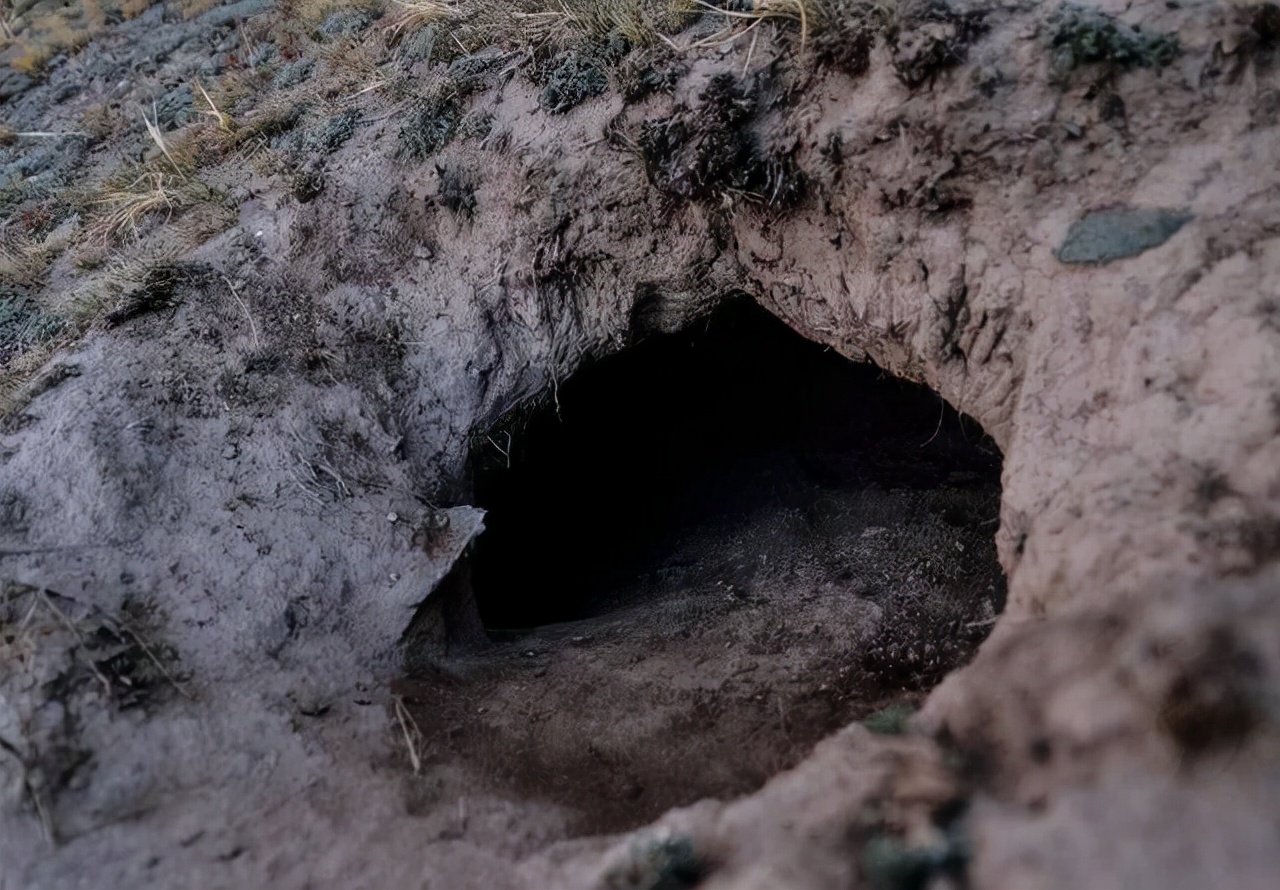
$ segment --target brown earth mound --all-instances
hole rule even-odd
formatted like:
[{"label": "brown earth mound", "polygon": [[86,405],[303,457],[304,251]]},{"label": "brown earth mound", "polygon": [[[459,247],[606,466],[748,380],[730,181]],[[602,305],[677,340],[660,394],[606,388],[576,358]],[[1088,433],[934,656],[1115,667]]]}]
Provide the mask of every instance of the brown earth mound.
[{"label": "brown earth mound", "polygon": [[[111,6],[50,52],[19,53],[22,36],[62,34],[28,2],[5,18],[0,145],[0,348],[6,409],[0,431],[0,883],[5,886],[856,887],[1272,887],[1280,874],[1280,603],[1280,94],[1280,15],[1272,3],[762,2],[681,9],[659,2],[267,3]],[[745,298],[771,315],[729,332],[716,353],[715,320]]]}]

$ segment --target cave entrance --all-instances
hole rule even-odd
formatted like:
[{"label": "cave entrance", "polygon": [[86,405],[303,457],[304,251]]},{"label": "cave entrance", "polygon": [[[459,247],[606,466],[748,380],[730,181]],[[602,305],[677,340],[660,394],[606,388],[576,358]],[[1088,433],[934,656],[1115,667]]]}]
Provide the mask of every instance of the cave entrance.
[{"label": "cave entrance", "polygon": [[[627,351],[598,361],[568,379],[541,409],[516,415],[481,438],[473,463],[474,502],[489,511],[472,566],[474,592],[483,625],[496,638],[515,636],[540,626],[592,618],[651,599],[655,587],[711,581],[737,589],[815,546],[836,549],[822,560],[832,580],[864,574],[855,570],[866,557],[852,541],[894,526],[923,524],[912,510],[935,509],[949,526],[982,530],[974,547],[937,555],[942,560],[998,576],[991,539],[998,510],[1000,454],[975,422],[959,415],[934,393],[804,339],[750,300],[731,300],[683,332],[652,337]],[[874,492],[897,491],[900,510],[876,503]],[[950,495],[923,499],[909,493],[942,492]]]},{"label": "cave entrance", "polygon": [[477,439],[472,456],[473,502],[487,510],[486,527],[444,599],[474,604],[488,640],[447,649],[401,690],[429,744],[444,764],[478,772],[505,791],[576,813],[567,834],[625,830],[646,823],[670,807],[752,791],[838,728],[891,705],[909,705],[972,654],[1004,605],[1004,579],[993,547],[1000,502],[1000,452],[974,421],[957,413],[935,394],[804,339],[751,301],[733,299],[679,333],[651,336],[621,353],[589,363],[537,404],[513,413]]}]

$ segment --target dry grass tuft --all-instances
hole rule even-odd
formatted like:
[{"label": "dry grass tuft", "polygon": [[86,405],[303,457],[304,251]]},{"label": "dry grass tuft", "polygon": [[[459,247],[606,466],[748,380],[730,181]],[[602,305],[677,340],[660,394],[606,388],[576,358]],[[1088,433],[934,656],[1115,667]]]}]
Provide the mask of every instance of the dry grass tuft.
[{"label": "dry grass tuft", "polygon": [[177,0],[176,4],[180,14],[184,21],[189,21],[208,11],[218,5],[222,0]]},{"label": "dry grass tuft", "polygon": [[386,28],[387,39],[394,40],[407,33],[411,33],[431,24],[460,18],[463,12],[458,0],[392,0],[395,10],[391,13],[392,22]]},{"label": "dry grass tuft", "polygon": [[606,39],[612,36],[620,36],[636,47],[651,44],[665,31],[678,29],[696,8],[696,0],[524,0],[520,2],[504,2],[500,0],[470,0],[463,5],[466,29],[479,39],[466,42],[481,45],[497,42],[508,42],[531,48],[563,49],[585,39]]},{"label": "dry grass tuft", "polygon": [[140,234],[140,223],[153,214],[160,212],[170,214],[180,206],[177,190],[179,183],[176,177],[161,171],[147,171],[123,187],[105,189],[100,197],[93,202],[106,209],[104,214],[91,225],[91,232],[104,241],[111,242],[126,234],[132,234],[136,240]]},{"label": "dry grass tuft", "polygon": [[210,109],[199,112],[215,121],[218,131],[225,136],[234,136],[239,127],[231,116],[220,110],[201,83],[197,81],[195,85]]},{"label": "dry grass tuft", "polygon": [[697,0],[698,6],[727,18],[726,28],[720,33],[699,41],[693,45],[696,49],[720,45],[753,33],[763,23],[771,21],[787,21],[799,23],[802,49],[807,47],[811,32],[818,22],[821,14],[818,0],[748,0],[740,4],[742,8],[722,8],[701,0]]},{"label": "dry grass tuft", "polygon": [[41,283],[55,259],[71,246],[72,234],[64,229],[53,231],[43,237],[20,231],[10,231],[7,225],[4,230],[0,230],[0,280],[28,287],[35,287]]},{"label": "dry grass tuft", "polygon": [[176,174],[185,179],[186,173],[174,157],[164,137],[158,123],[158,115],[153,101],[153,118],[148,118],[144,112],[143,121],[149,136],[165,158],[173,168]]},{"label": "dry grass tuft", "polygon": [[176,212],[192,206],[216,201],[215,193],[204,184],[188,176],[172,156],[167,155],[178,171],[173,173],[153,167],[134,172],[132,180],[124,174],[105,184],[98,197],[88,203],[98,211],[86,230],[89,242],[105,246],[118,242],[130,235],[135,241],[141,238],[143,223],[160,213],[169,218]]},{"label": "dry grass tuft", "polygon": [[107,28],[109,19],[115,16],[125,19],[134,19],[158,0],[81,0],[66,4],[63,8],[40,14],[29,8],[19,15],[14,8],[15,4],[7,3],[8,8],[0,16],[0,48],[7,45],[17,46],[17,50],[9,60],[10,66],[18,72],[33,76],[39,75],[48,61],[57,54],[75,52]]},{"label": "dry grass tuft", "polygon": [[334,13],[354,11],[367,13],[374,17],[381,15],[387,7],[389,0],[284,0],[280,6],[288,18],[300,21],[308,30],[317,28]]},{"label": "dry grass tuft", "polygon": [[42,244],[28,236],[17,234],[0,237],[0,280],[27,286],[34,286],[48,267],[48,258]]}]

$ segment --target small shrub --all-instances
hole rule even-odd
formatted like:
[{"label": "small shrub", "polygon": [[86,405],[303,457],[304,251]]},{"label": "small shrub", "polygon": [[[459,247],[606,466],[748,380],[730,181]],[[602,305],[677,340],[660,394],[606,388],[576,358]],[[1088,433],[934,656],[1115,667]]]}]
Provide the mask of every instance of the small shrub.
[{"label": "small shrub", "polygon": [[298,22],[305,28],[322,38],[349,37],[362,32],[382,13],[383,3],[379,0],[284,0],[282,8],[288,18]]},{"label": "small shrub", "polygon": [[821,26],[813,40],[813,48],[818,59],[833,65],[851,76],[860,76],[868,70],[872,50],[878,35],[885,33],[889,25],[891,6],[871,0],[828,0],[824,5]]},{"label": "small shrub", "polygon": [[469,172],[455,167],[445,169],[437,167],[440,178],[438,200],[442,205],[459,217],[471,218],[477,206],[475,181]]},{"label": "small shrub", "polygon": [[287,89],[297,85],[309,79],[313,74],[315,63],[313,59],[303,58],[290,63],[284,66],[276,73],[272,83],[273,87],[277,89]]},{"label": "small shrub", "polygon": [[558,55],[550,71],[541,95],[542,106],[552,114],[565,113],[588,99],[604,93],[608,88],[608,80],[598,61],[589,53],[572,50]]},{"label": "small shrub", "polygon": [[89,208],[95,215],[85,230],[90,240],[106,246],[128,236],[136,240],[141,237],[144,225],[161,214],[167,218],[193,205],[216,202],[219,196],[204,183],[180,173],[171,173],[152,167],[123,169],[105,183],[97,198],[89,201]]},{"label": "small shrub", "polygon": [[124,295],[116,307],[104,316],[104,326],[111,328],[151,313],[175,306],[174,295],[178,285],[190,272],[189,267],[171,263],[161,263],[146,269],[136,287]]},{"label": "small shrub", "polygon": [[1182,52],[1175,34],[1144,34],[1138,27],[1126,25],[1113,17],[1097,10],[1065,5],[1057,13],[1050,40],[1057,53],[1054,67],[1067,72],[1085,64],[1105,63],[1123,69],[1138,67],[1161,68],[1173,62]]},{"label": "small shrub", "polygon": [[765,150],[749,128],[758,113],[757,87],[740,83],[730,74],[716,76],[701,96],[697,108],[680,108],[670,117],[644,122],[638,141],[651,182],[662,191],[683,199],[705,201],[737,196],[755,202],[783,208],[794,206],[804,195],[804,179],[789,153]]},{"label": "small shrub", "polygon": [[889,39],[893,52],[893,67],[899,79],[908,86],[914,88],[934,81],[944,70],[957,66],[966,60],[969,48],[987,29],[984,10],[957,10],[943,0],[919,0],[903,6],[897,14]]},{"label": "small shrub", "polygon": [[654,93],[670,93],[688,69],[666,45],[657,45],[629,54],[619,65],[616,75],[619,91],[627,102],[637,102]]},{"label": "small shrub", "polygon": [[926,846],[910,846],[898,838],[886,835],[878,835],[868,841],[863,851],[862,868],[872,886],[880,890],[923,890],[935,876],[944,873],[961,873],[968,857],[963,841],[949,834],[945,842]]},{"label": "small shrub", "polygon": [[864,718],[861,722],[864,727],[873,733],[888,735],[902,735],[906,730],[908,722],[915,712],[915,708],[909,704],[900,702],[892,704],[873,713]]},{"label": "small shrub", "polygon": [[1202,645],[1174,675],[1160,704],[1159,723],[1184,756],[1191,757],[1240,746],[1266,719],[1260,658],[1227,630],[1218,628],[1211,631]]},{"label": "small shrub", "polygon": [[328,118],[308,133],[303,141],[303,150],[328,155],[334,152],[353,136],[362,116],[356,110],[347,110]]},{"label": "small shrub", "polygon": [[410,64],[421,62],[429,63],[432,59],[437,41],[440,36],[439,28],[432,26],[427,26],[412,32],[408,37],[399,38],[397,51],[400,59]]},{"label": "small shrub", "polygon": [[702,882],[710,871],[708,864],[699,856],[692,840],[687,836],[670,833],[637,838],[631,845],[625,858],[606,872],[601,883],[604,890],[689,890]]},{"label": "small shrub", "polygon": [[457,0],[392,0],[395,8],[392,13],[393,23],[387,27],[387,34],[390,39],[397,40],[408,34],[413,34],[431,25],[459,17],[462,11]]},{"label": "small shrub", "polygon": [[319,195],[325,187],[325,180],[321,171],[308,169],[300,171],[293,176],[290,183],[290,190],[294,197],[301,203],[307,203]]},{"label": "small shrub", "polygon": [[471,49],[496,43],[515,44],[535,51],[558,52],[585,41],[606,41],[617,37],[635,48],[656,43],[659,34],[671,33],[684,27],[700,8],[698,0],[525,0],[519,3],[508,0],[472,0],[465,6],[468,16],[461,30],[467,34],[463,39]]},{"label": "small shrub", "polygon": [[1253,9],[1250,19],[1250,24],[1259,48],[1264,49],[1273,49],[1280,44],[1280,5],[1269,2],[1260,4]]},{"label": "small shrub", "polygon": [[63,319],[44,311],[30,299],[13,292],[0,291],[0,364],[7,363],[11,357],[37,344],[53,339],[63,330],[65,323]]},{"label": "small shrub", "polygon": [[18,72],[32,76],[39,75],[48,61],[58,54],[74,52],[85,45],[105,29],[110,21],[128,20],[137,17],[158,0],[82,0],[82,2],[52,5],[64,7],[40,15],[28,4],[27,14],[21,19],[0,19],[4,24],[4,39],[18,44],[19,50],[9,59],[9,65]]},{"label": "small shrub", "polygon": [[330,39],[355,37],[365,31],[372,23],[371,17],[360,10],[349,9],[332,12],[316,29],[317,33],[322,37]]},{"label": "small shrub", "polygon": [[409,113],[399,132],[402,152],[414,160],[420,161],[430,157],[444,148],[454,136],[461,118],[461,110],[453,98],[434,97],[423,101]]},{"label": "small shrub", "polygon": [[476,109],[462,117],[457,128],[456,134],[457,138],[484,140],[492,130],[494,119],[494,112],[484,109]]}]

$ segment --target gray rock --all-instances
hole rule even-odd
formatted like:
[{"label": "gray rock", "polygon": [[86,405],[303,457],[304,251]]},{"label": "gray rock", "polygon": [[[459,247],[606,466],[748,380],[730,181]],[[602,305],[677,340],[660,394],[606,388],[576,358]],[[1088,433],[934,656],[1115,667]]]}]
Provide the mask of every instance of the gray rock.
[{"label": "gray rock", "polygon": [[322,22],[317,29],[318,33],[326,38],[348,37],[358,35],[368,28],[372,20],[368,15],[358,10],[337,10]]},{"label": "gray rock", "polygon": [[190,84],[182,84],[165,93],[157,100],[154,110],[156,121],[165,130],[172,130],[180,128],[190,122],[193,116],[193,92]]},{"label": "gray rock", "polygon": [[360,120],[359,112],[349,110],[332,116],[309,132],[304,141],[305,151],[332,154],[353,135]]},{"label": "gray rock", "polygon": [[278,71],[273,80],[273,86],[277,89],[285,89],[295,86],[311,77],[314,69],[314,60],[303,58],[286,65]]},{"label": "gray rock", "polygon": [[1194,217],[1189,212],[1142,208],[1117,208],[1091,212],[1071,226],[1063,243],[1057,252],[1057,258],[1065,264],[1103,264],[1140,254],[1164,243]]},{"label": "gray rock", "polygon": [[212,9],[198,17],[197,22],[203,25],[222,26],[235,23],[236,21],[248,18],[266,11],[275,5],[270,0],[240,0],[238,2]]},{"label": "gray rock", "polygon": [[5,66],[0,69],[0,102],[20,94],[30,88],[35,83],[31,78]]}]

